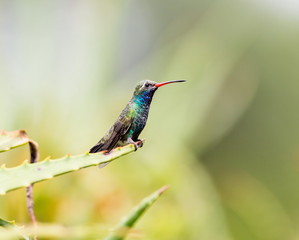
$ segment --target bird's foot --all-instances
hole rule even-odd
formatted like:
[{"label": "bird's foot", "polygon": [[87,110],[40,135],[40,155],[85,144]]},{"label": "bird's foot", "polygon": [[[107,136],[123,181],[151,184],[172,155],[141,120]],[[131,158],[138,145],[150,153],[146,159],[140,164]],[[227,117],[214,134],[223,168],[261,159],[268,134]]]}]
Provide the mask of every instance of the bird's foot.
[{"label": "bird's foot", "polygon": [[134,149],[136,149],[133,151],[137,151],[137,149],[142,147],[143,145],[143,141],[145,140],[140,140],[139,138],[136,142],[134,141],[130,138],[128,139],[128,143],[129,143],[134,145]]},{"label": "bird's foot", "polygon": [[139,148],[143,147],[145,139],[138,139],[136,142]]}]

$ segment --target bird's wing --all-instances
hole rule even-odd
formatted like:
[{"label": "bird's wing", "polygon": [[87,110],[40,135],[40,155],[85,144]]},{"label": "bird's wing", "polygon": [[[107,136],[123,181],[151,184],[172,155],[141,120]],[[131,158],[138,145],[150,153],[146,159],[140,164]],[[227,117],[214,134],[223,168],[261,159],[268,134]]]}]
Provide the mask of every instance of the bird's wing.
[{"label": "bird's wing", "polygon": [[110,151],[115,147],[117,143],[128,131],[132,125],[134,119],[130,113],[131,116],[128,116],[128,111],[123,111],[122,113],[117,120],[109,130],[104,136],[95,146],[90,149],[90,153],[94,153],[105,150]]}]

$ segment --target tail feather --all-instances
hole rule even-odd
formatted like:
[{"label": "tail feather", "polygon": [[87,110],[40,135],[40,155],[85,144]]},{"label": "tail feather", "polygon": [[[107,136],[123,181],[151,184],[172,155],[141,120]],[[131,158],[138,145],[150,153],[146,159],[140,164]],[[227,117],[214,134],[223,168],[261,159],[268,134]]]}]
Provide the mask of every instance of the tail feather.
[{"label": "tail feather", "polygon": [[[90,149],[89,153],[96,153],[102,151],[107,150],[107,146],[104,145],[106,144],[100,143],[97,144]],[[105,162],[107,163],[102,163],[98,165],[100,169],[101,168],[102,168],[109,164],[111,162]],[[108,150],[109,151],[112,149]]]},{"label": "tail feather", "polygon": [[99,152],[107,149],[104,149],[104,144],[103,143],[99,143],[97,144],[90,149],[89,153],[94,153]]}]

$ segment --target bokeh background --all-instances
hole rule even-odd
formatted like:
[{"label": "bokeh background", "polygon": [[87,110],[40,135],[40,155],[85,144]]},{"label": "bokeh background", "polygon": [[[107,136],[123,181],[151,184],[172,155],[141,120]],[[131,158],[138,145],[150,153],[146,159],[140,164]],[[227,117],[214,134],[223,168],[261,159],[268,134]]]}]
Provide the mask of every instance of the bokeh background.
[{"label": "bokeh background", "polygon": [[[144,78],[160,82],[175,79],[186,79],[187,83],[165,86],[157,92],[153,101],[147,126],[140,137],[147,139],[144,148],[114,162],[102,169],[95,167],[68,174],[35,185],[36,216],[41,222],[69,226],[92,226],[97,224],[108,230],[146,195],[166,184],[172,186],[140,221],[130,239],[253,240],[288,240],[299,239],[299,79],[299,3],[294,0],[249,0],[124,1],[98,1],[68,0],[20,1],[0,1],[0,128],[8,130],[24,129],[40,145],[41,159],[50,156],[54,158],[67,154],[79,154],[85,152],[97,142],[114,121],[131,96],[136,83]],[[25,190],[21,189],[0,197],[0,216],[25,224],[30,223],[25,204]],[[13,167],[28,158],[28,148],[24,147],[0,155],[0,162]]]}]

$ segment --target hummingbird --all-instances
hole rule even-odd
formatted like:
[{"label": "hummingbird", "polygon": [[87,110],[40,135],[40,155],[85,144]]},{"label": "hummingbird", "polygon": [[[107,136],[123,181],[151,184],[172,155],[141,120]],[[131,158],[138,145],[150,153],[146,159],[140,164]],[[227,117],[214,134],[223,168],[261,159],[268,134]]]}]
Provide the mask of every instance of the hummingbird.
[{"label": "hummingbird", "polygon": [[159,83],[149,80],[143,80],[138,83],[134,91],[133,96],[129,102],[123,110],[115,122],[111,127],[95,146],[90,149],[89,153],[94,153],[106,150],[106,152],[109,152],[116,147],[120,147],[129,144],[133,144],[136,152],[138,147],[142,147],[142,140],[138,139],[139,136],[146,124],[149,112],[150,107],[154,94],[159,87],[173,83],[184,82],[186,80],[175,80]]}]

